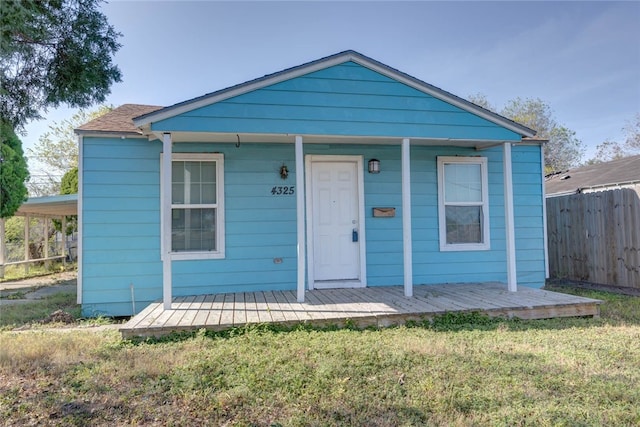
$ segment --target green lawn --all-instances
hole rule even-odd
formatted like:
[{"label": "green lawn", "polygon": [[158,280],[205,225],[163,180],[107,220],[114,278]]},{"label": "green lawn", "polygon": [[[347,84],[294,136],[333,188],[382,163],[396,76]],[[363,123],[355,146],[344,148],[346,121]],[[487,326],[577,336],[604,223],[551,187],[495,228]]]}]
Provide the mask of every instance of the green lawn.
[{"label": "green lawn", "polygon": [[496,321],[478,315],[444,316],[432,324],[374,330],[317,330],[304,328],[288,331],[265,328],[238,329],[219,334],[200,333],[155,341],[123,341],[115,331],[102,332],[37,330],[18,333],[0,331],[0,423],[7,425],[202,425],[281,426],[334,425],[388,426],[431,425],[631,426],[640,425],[640,298],[619,296],[598,292],[580,292],[580,294],[606,300],[601,319],[562,319],[539,321]]}]

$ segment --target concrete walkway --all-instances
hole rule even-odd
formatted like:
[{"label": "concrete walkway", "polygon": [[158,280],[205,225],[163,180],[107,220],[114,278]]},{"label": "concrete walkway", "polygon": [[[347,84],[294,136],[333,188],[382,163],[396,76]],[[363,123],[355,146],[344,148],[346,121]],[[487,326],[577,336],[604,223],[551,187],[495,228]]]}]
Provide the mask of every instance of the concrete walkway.
[{"label": "concrete walkway", "polygon": [[[76,291],[77,287],[77,272],[64,272],[54,274],[15,281],[0,282],[0,306],[13,305],[26,303],[59,293],[68,293]],[[20,293],[24,297],[20,299],[7,299],[8,295]]]}]

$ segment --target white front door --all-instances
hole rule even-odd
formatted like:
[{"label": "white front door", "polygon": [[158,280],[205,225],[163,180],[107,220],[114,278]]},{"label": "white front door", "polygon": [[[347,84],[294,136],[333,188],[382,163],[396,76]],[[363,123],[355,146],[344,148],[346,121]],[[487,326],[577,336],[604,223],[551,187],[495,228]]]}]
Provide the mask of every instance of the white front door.
[{"label": "white front door", "polygon": [[362,278],[362,260],[361,254],[364,229],[361,225],[361,205],[362,201],[359,182],[362,178],[358,167],[361,163],[358,158],[348,157],[340,158],[336,156],[312,156],[309,166],[311,208],[309,211],[313,244],[310,262],[312,288],[355,287],[364,285]]}]

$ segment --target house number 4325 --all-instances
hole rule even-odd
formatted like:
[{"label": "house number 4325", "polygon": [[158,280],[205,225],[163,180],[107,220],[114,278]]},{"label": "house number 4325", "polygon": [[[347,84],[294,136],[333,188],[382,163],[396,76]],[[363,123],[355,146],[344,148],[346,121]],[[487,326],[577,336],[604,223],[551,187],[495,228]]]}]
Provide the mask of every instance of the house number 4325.
[{"label": "house number 4325", "polygon": [[295,191],[295,187],[293,186],[274,186],[271,190],[271,194],[274,195],[293,195]]}]

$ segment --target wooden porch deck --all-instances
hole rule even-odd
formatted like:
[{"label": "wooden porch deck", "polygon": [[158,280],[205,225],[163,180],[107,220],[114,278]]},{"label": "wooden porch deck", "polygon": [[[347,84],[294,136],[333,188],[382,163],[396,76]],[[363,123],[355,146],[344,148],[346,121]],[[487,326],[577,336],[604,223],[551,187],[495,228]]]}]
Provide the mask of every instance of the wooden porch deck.
[{"label": "wooden porch deck", "polygon": [[210,330],[222,330],[244,325],[272,323],[286,325],[303,323],[321,326],[353,324],[359,327],[383,327],[405,323],[410,320],[419,321],[447,312],[461,312],[478,311],[491,316],[517,317],[524,319],[535,319],[578,316],[599,316],[602,301],[521,286],[515,294],[507,291],[505,283],[479,283],[470,284],[424,285],[414,286],[414,298],[404,298],[402,286],[320,290],[307,291],[305,303],[297,303],[295,291],[274,291],[202,295],[173,298],[172,310],[164,310],[161,302],[154,302],[121,327],[120,331],[125,338],[136,337],[162,336],[174,332],[198,330],[202,328]]}]

